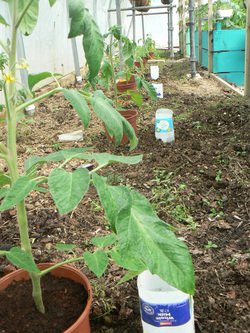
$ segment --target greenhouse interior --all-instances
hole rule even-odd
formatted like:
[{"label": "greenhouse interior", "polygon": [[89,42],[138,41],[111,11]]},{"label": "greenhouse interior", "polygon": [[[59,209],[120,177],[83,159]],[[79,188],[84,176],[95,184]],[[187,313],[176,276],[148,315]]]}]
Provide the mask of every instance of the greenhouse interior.
[{"label": "greenhouse interior", "polygon": [[250,99],[250,0],[0,0],[0,333],[248,333],[250,322]]}]

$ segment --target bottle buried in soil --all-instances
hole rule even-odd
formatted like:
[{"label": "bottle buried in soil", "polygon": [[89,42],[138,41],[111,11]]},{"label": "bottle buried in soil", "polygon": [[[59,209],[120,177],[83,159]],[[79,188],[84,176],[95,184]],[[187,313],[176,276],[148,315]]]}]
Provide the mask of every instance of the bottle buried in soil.
[{"label": "bottle buried in soil", "polygon": [[167,143],[172,143],[174,140],[174,135],[173,116],[173,111],[168,109],[159,109],[156,111],[155,124],[155,135],[156,139],[160,139],[164,142]]}]

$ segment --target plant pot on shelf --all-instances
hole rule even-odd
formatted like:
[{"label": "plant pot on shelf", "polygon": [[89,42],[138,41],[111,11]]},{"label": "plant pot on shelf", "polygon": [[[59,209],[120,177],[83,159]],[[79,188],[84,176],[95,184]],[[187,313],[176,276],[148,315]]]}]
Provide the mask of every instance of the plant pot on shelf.
[{"label": "plant pot on shelf", "polygon": [[161,0],[162,4],[168,5],[172,3],[174,1],[172,0]]},{"label": "plant pot on shelf", "polygon": [[[151,0],[134,0],[135,2],[135,6],[137,7],[144,6],[150,6],[151,4]],[[137,11],[142,12],[147,12],[149,11],[149,7],[148,9],[137,9]],[[130,1],[133,6],[133,0],[131,0]]]},{"label": "plant pot on shelf", "polygon": [[[86,291],[88,295],[87,302],[85,308],[76,321],[69,327],[64,330],[63,333],[90,333],[90,329],[89,314],[91,306],[92,300],[92,291],[91,286],[88,279],[82,272],[75,268],[68,265],[64,265],[57,268],[53,269],[50,274],[58,279],[63,278],[76,282],[82,285]],[[24,271],[23,269],[19,269],[7,275],[0,279],[0,292],[2,292],[9,286],[13,283],[17,281],[21,282],[23,280],[29,280],[29,276],[28,272]],[[49,263],[44,263],[42,264],[38,264],[39,269],[43,270],[55,264]],[[16,312],[13,318],[16,320],[18,320]],[[54,333],[62,333],[60,332],[56,332],[56,329]],[[29,333],[28,328],[26,333]]]},{"label": "plant pot on shelf", "polygon": [[137,89],[135,78],[133,75],[132,75],[129,80],[123,79],[121,79],[117,80],[116,84],[118,93],[122,93],[127,91],[130,90],[136,91]]},{"label": "plant pot on shelf", "polygon": [[[127,110],[122,110],[118,111],[131,125],[133,128],[136,134],[138,133],[137,124],[137,120],[138,112],[135,110],[129,109]],[[124,145],[128,143],[129,141],[128,136],[127,138],[126,134],[123,134],[123,136],[120,144]],[[114,142],[114,138],[111,137],[105,128],[106,133],[108,140]]]}]

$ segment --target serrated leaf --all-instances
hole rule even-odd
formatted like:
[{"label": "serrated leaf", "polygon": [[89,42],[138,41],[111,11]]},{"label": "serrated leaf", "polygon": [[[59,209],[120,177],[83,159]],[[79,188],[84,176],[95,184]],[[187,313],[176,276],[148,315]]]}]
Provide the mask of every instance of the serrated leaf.
[{"label": "serrated leaf", "polygon": [[108,263],[108,257],[106,253],[100,250],[95,251],[97,252],[91,253],[88,251],[83,254],[84,259],[86,263],[89,268],[97,277],[101,277],[102,275],[105,271],[107,267]]},{"label": "serrated leaf", "polygon": [[107,185],[105,178],[94,173],[92,176],[93,182],[106,214],[108,220],[113,231],[116,232],[115,228],[118,212],[127,206],[130,199],[129,193],[128,189],[124,186],[118,186],[114,187]]},{"label": "serrated leaf", "polygon": [[74,250],[76,247],[77,246],[73,244],[69,244],[59,243],[55,245],[55,248],[59,251],[65,251],[63,252],[68,251],[66,252]]},{"label": "serrated leaf", "polygon": [[[21,23],[19,27],[22,33],[27,36],[31,34],[36,25],[38,17],[39,11],[39,0],[33,0],[30,6],[23,17]],[[25,9],[27,5],[27,0],[18,0],[18,13],[21,14]]]},{"label": "serrated leaf", "polygon": [[159,219],[152,209],[152,207],[145,197],[135,191],[131,191],[131,205],[119,212],[116,222],[116,229],[118,237],[121,251],[131,257],[137,258],[144,262],[152,274],[156,274],[173,286],[189,294],[194,294],[194,272],[192,263],[192,259],[185,244],[179,240],[164,222]]},{"label": "serrated leaf", "polygon": [[90,82],[97,76],[100,68],[104,52],[104,44],[102,36],[97,25],[88,10],[85,6],[83,1],[79,0],[69,0],[69,15],[71,19],[71,23],[69,35],[69,38],[75,37],[83,34],[83,46],[85,55],[89,69],[89,73],[88,78]]},{"label": "serrated leaf", "polygon": [[0,24],[2,24],[6,26],[8,26],[9,25],[5,19],[1,14],[0,16]]},{"label": "serrated leaf", "polygon": [[9,189],[0,207],[0,211],[3,211],[11,208],[15,205],[19,203],[21,201],[34,189],[36,185],[36,181],[29,178],[29,177],[25,176],[21,176],[12,185]]},{"label": "serrated leaf", "polygon": [[72,89],[68,90],[69,89],[63,89],[63,93],[65,98],[70,101],[70,102],[76,111],[80,118],[85,128],[87,128],[90,120],[90,110],[84,96],[77,91]]},{"label": "serrated leaf", "polygon": [[117,248],[111,250],[111,256],[114,261],[120,266],[128,270],[133,271],[139,271],[141,272],[147,269],[147,267],[143,261],[134,256],[132,257],[130,256],[126,253],[122,253],[118,246]]},{"label": "serrated leaf", "polygon": [[115,234],[110,234],[110,235],[95,237],[94,236],[91,240],[92,244],[98,247],[102,247],[101,248],[109,246],[114,244],[117,240],[117,238]]},{"label": "serrated leaf", "polygon": [[14,247],[9,251],[7,252],[6,256],[9,261],[16,266],[25,270],[29,272],[30,273],[39,273],[40,271],[34,262],[32,256],[24,251],[19,247]]},{"label": "serrated leaf", "polygon": [[72,172],[67,172],[66,170],[58,168],[60,169],[54,169],[50,174],[48,178],[48,183],[50,192],[56,205],[58,209],[60,214],[65,214],[70,212],[76,207],[83,197],[88,190],[89,186],[89,170],[80,168]]},{"label": "serrated leaf", "polygon": [[51,77],[56,76],[62,76],[61,74],[48,72],[39,72],[41,73],[33,74],[29,74],[28,77],[28,85],[31,92],[33,88],[39,82]]},{"label": "serrated leaf", "polygon": [[117,145],[121,142],[123,134],[123,129],[122,118],[118,112],[113,108],[103,94],[97,91],[93,94],[93,98],[92,103],[94,111],[98,117],[105,125],[108,132],[113,138],[114,135],[116,145]]}]

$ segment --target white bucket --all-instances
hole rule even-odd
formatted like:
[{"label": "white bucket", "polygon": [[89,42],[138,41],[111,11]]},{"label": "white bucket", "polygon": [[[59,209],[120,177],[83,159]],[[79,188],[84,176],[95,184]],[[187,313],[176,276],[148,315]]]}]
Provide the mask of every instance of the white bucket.
[{"label": "white bucket", "polygon": [[173,112],[172,110],[168,109],[161,108],[156,111],[155,118],[155,135],[156,139],[160,139],[164,142],[166,143],[166,142],[170,143],[174,141],[175,138],[174,135]]},{"label": "white bucket", "polygon": [[153,87],[155,88],[156,92],[158,98],[163,98],[163,84],[161,83],[152,83]]},{"label": "white bucket", "polygon": [[159,66],[150,66],[150,72],[152,81],[153,80],[157,80],[159,77]]},{"label": "white bucket", "polygon": [[138,276],[137,282],[140,301],[140,307],[143,330],[143,333],[195,333],[194,324],[193,304],[193,300],[191,296],[182,292],[175,288],[169,285],[158,276],[150,273],[149,271],[145,271]]}]

